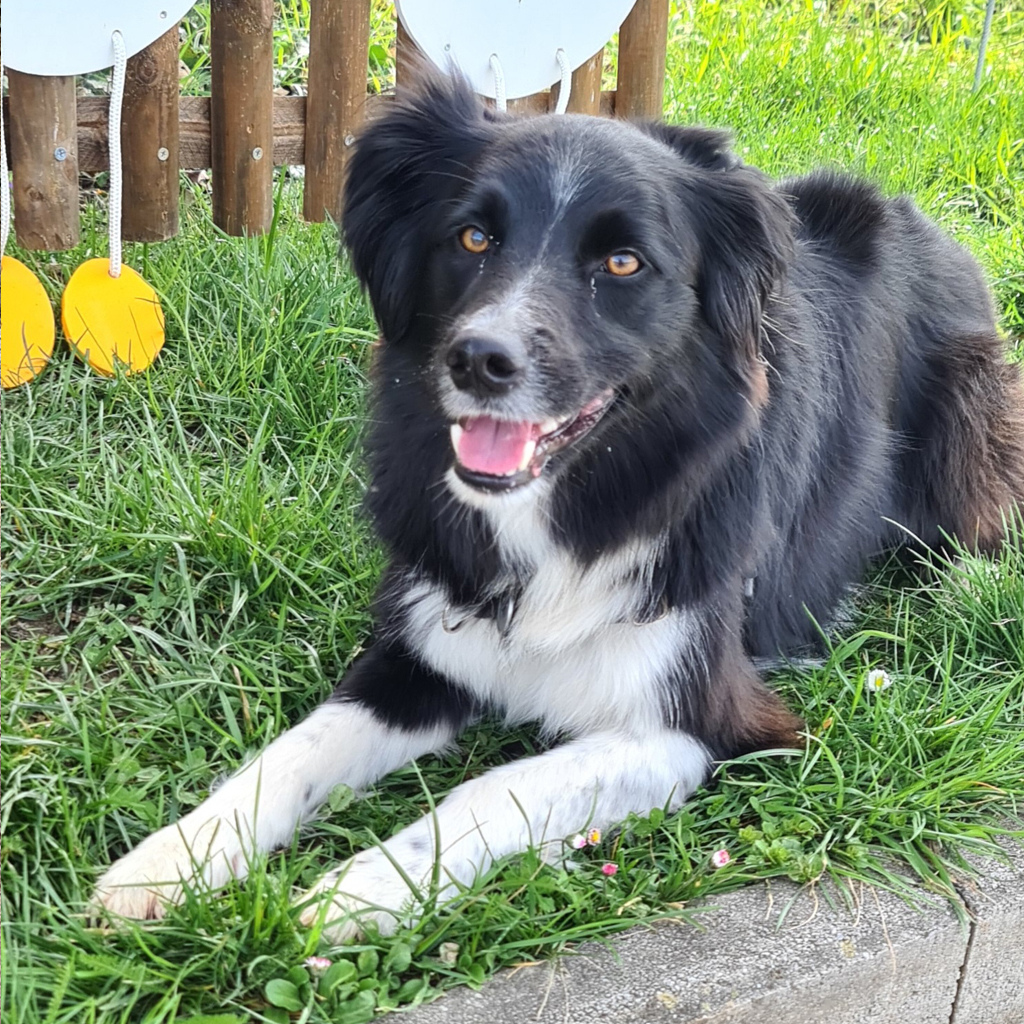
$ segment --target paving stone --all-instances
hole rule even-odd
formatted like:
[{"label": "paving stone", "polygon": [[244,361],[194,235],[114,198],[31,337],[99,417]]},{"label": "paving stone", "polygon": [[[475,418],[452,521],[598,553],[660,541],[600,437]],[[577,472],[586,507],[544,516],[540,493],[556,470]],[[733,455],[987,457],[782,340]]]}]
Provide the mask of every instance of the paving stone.
[{"label": "paving stone", "polygon": [[608,946],[590,943],[554,962],[504,972],[477,992],[458,990],[407,1015],[411,1024],[814,1024],[1024,1024],[1024,843],[1004,839],[1005,859],[970,858],[976,874],[955,879],[972,923],[964,925],[949,905],[921,892],[917,910],[895,895],[863,886],[854,886],[849,906],[828,886],[815,893],[785,882],[754,886],[719,898],[703,917],[704,929],[672,924],[629,931]]},{"label": "paving stone", "polygon": [[858,906],[852,910],[825,901],[788,883],[754,886],[720,898],[706,917],[705,931],[673,924],[632,931],[615,941],[615,953],[594,944],[554,963],[504,973],[477,992],[458,990],[413,1014],[409,1024],[743,1024],[949,1024],[969,935],[947,904],[934,905],[923,914],[889,893],[857,887]]},{"label": "paving stone", "polygon": [[970,859],[980,877],[961,882],[960,889],[974,920],[952,1024],[1024,1024],[1024,845],[1006,838],[1000,843],[1007,855],[1006,863],[984,857]]}]

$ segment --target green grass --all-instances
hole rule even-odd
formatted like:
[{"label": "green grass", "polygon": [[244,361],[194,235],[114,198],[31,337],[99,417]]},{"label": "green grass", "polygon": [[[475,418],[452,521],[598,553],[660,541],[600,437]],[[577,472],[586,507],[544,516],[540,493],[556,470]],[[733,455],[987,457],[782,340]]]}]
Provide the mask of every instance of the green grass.
[{"label": "green grass", "polygon": [[[2,396],[3,740],[2,747],[3,1015],[16,1024],[168,1022],[191,1019],[282,1020],[287,1007],[309,1006],[307,1020],[352,1022],[569,946],[667,915],[694,920],[693,901],[762,878],[833,879],[839,898],[855,878],[893,887],[909,898],[947,898],[964,852],[985,849],[1024,799],[1024,531],[1015,523],[999,559],[938,565],[924,583],[890,567],[878,570],[825,667],[776,675],[773,683],[806,718],[811,736],[805,753],[729,764],[680,813],[633,820],[565,868],[544,867],[530,854],[499,865],[461,902],[392,939],[329,954],[340,966],[315,991],[302,964],[319,940],[296,926],[289,894],[356,849],[398,829],[463,778],[534,749],[532,734],[482,726],[464,737],[458,753],[398,772],[365,801],[336,808],[224,894],[195,893],[163,922],[113,932],[89,926],[81,911],[100,869],[144,835],[195,806],[214,781],[324,698],[368,632],[367,602],[383,560],[358,509],[364,482],[359,449],[372,318],[326,227],[301,223],[297,186],[286,185],[274,239],[226,239],[212,227],[205,192],[187,191],[181,236],[157,247],[128,246],[127,258],[162,294],[168,345],[150,373],[109,382],[61,352],[38,381]],[[774,173],[795,173],[822,162],[862,170],[891,192],[907,191],[978,256],[994,286],[1002,324],[1020,350],[1024,307],[1024,6],[999,3],[985,86],[970,94],[980,5],[753,3],[696,3],[673,9],[668,116],[733,127],[744,156]],[[86,206],[84,243],[71,254],[19,254],[36,267],[55,300],[73,267],[106,248],[101,208]],[[305,5],[287,3],[281,26],[282,66],[301,83]],[[884,667],[895,681],[881,694],[865,693],[865,674]],[[734,858],[716,872],[708,857],[722,847]],[[599,873],[605,860],[620,865],[614,879]],[[201,56],[202,10],[192,37]]]}]

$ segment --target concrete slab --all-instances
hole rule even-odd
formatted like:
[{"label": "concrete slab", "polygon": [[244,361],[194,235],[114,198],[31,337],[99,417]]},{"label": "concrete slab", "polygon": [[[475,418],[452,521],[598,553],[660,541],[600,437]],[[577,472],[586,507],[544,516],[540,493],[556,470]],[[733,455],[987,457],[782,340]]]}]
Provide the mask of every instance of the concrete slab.
[{"label": "concrete slab", "polygon": [[967,906],[976,919],[970,928],[961,924],[948,904],[936,903],[916,911],[895,895],[857,885],[853,910],[786,882],[754,886],[718,899],[705,918],[705,930],[670,924],[628,932],[614,941],[614,950],[591,943],[553,963],[503,973],[478,992],[460,990],[411,1013],[410,1024],[804,1024],[1024,1024],[1024,848],[1007,841],[1008,862],[980,861],[985,878],[962,884]]},{"label": "concrete slab", "polygon": [[1005,838],[1000,844],[1007,854],[1007,862],[1001,862],[990,859],[972,858],[972,864],[980,874],[980,878],[961,880],[960,891],[974,919],[951,1024],[1024,1024],[1024,846]]}]

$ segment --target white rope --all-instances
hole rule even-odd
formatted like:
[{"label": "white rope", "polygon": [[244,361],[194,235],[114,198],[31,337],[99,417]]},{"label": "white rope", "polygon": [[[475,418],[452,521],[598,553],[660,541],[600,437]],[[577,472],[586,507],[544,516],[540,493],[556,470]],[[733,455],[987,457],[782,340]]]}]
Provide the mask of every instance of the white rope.
[{"label": "white rope", "polygon": [[[5,251],[9,233],[11,217],[10,200],[10,185],[8,179],[8,170],[6,153],[5,132],[2,113],[2,105],[0,105],[0,164],[2,168],[0,175],[0,185],[2,189],[0,196],[0,256]],[[0,55],[0,81],[3,76],[3,66],[2,55]]]},{"label": "white rope", "polygon": [[562,114],[566,112],[570,97],[572,72],[565,50],[559,47],[556,52],[556,58],[561,74],[558,97],[555,109],[555,114]]},{"label": "white rope", "polygon": [[[558,97],[554,113],[562,114],[566,112],[571,92],[572,71],[565,50],[560,47],[556,52],[556,58],[560,71],[560,81]],[[507,100],[505,78],[502,66],[497,54],[492,52],[489,59],[489,64],[494,76],[495,105],[497,110],[503,112],[507,111]]]},{"label": "white rope", "polygon": [[116,29],[112,35],[114,58],[108,125],[109,169],[108,211],[109,275],[117,279],[121,274],[122,258],[121,223],[123,178],[121,144],[121,118],[127,58],[123,35]]},{"label": "white rope", "polygon": [[490,55],[489,63],[494,75],[495,103],[497,110],[501,112],[507,111],[507,102],[504,73],[499,58],[495,52]]}]

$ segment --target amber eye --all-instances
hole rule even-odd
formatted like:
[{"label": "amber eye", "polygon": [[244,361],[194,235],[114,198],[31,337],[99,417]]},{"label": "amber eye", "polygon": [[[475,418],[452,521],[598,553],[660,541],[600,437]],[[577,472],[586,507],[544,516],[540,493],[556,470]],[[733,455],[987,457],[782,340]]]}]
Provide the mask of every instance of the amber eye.
[{"label": "amber eye", "polygon": [[460,232],[459,237],[460,242],[464,249],[474,254],[480,254],[488,250],[490,246],[490,240],[486,234],[480,229],[475,227],[466,227]]},{"label": "amber eye", "polygon": [[630,276],[635,274],[640,270],[642,265],[639,259],[635,254],[628,252],[618,252],[612,254],[605,259],[604,266],[608,272],[616,276]]}]

